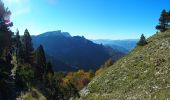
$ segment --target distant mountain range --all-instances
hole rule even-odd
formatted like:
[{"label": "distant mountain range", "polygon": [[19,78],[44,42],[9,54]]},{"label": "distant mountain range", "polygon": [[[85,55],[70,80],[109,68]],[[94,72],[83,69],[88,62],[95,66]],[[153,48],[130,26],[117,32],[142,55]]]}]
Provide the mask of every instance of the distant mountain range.
[{"label": "distant mountain range", "polygon": [[79,69],[90,70],[95,70],[99,68],[107,59],[111,58],[115,61],[121,57],[125,54],[117,50],[114,50],[110,47],[106,47],[102,45],[91,42],[93,41],[88,40],[82,36],[71,36],[68,32],[54,31],[50,31],[52,32],[47,32],[39,35],[37,36],[32,36],[34,47],[36,48],[41,44],[43,45],[47,55],[47,58],[52,61],[53,67],[54,65],[54,70],[58,71],[67,71]]},{"label": "distant mountain range", "polygon": [[96,40],[92,40],[93,42],[99,44],[103,44],[103,45],[112,47],[115,51],[116,50],[120,51],[124,53],[128,53],[130,51],[134,48],[135,48],[136,45],[138,41],[138,39],[134,39],[120,40],[115,40],[103,39],[100,39]]}]

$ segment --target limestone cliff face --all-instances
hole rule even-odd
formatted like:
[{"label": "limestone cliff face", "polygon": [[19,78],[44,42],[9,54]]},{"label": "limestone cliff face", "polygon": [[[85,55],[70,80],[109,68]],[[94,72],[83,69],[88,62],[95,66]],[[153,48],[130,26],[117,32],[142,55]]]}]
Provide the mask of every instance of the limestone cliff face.
[{"label": "limestone cliff face", "polygon": [[153,99],[158,100],[165,100],[169,98],[170,98],[170,30],[169,30],[165,32],[158,33],[151,37],[147,40],[148,44],[144,46],[138,46],[131,52],[126,56],[118,61],[113,65],[109,67],[106,71],[97,76],[90,82],[88,86],[81,91],[81,99],[86,100],[140,100],[149,100]]}]

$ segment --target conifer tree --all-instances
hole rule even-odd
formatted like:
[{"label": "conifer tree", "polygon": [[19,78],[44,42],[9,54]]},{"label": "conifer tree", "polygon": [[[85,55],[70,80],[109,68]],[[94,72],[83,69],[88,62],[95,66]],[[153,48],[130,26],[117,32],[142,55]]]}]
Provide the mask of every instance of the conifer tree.
[{"label": "conifer tree", "polygon": [[23,39],[22,40],[23,46],[24,56],[23,54],[24,60],[25,63],[29,63],[32,64],[33,60],[33,49],[34,51],[32,43],[32,39],[28,30],[26,29],[24,33]]},{"label": "conifer tree", "polygon": [[161,16],[159,20],[161,25],[164,25],[164,27],[167,23],[167,18],[168,14],[165,9],[164,9],[161,14]]},{"label": "conifer tree", "polygon": [[[13,87],[11,86],[11,82],[13,82],[13,79],[11,79],[11,68],[12,68],[11,64],[10,60],[11,62],[11,50],[10,50],[12,39],[11,40],[12,33],[10,29],[10,28],[12,25],[12,23],[10,21],[10,17],[11,13],[8,8],[6,8],[1,0],[0,1],[0,99],[3,100],[15,100],[15,93]],[[5,56],[6,60],[2,59],[3,58],[4,58]]]},{"label": "conifer tree", "polygon": [[23,59],[23,53],[22,44],[20,39],[19,30],[17,28],[16,37],[16,56],[17,64],[20,62],[18,61]]},{"label": "conifer tree", "polygon": [[17,30],[16,35],[16,46],[18,49],[21,44],[19,32],[18,28]]},{"label": "conifer tree", "polygon": [[44,50],[42,45],[41,45],[37,48],[36,53],[36,71],[37,77],[41,77],[45,75],[47,70],[47,66],[45,54]]},{"label": "conifer tree", "polygon": [[54,74],[54,73],[51,62],[48,62],[47,65],[47,73],[49,73]]},{"label": "conifer tree", "polygon": [[164,9],[161,14],[160,18],[159,19],[159,25],[156,26],[156,29],[161,31],[162,32],[166,31],[167,30],[167,26],[169,26],[170,20],[170,11],[168,12]]},{"label": "conifer tree", "polygon": [[4,52],[9,52],[7,51],[8,49],[11,45],[11,39],[12,33],[10,29],[10,27],[13,25],[9,25],[13,22],[10,22],[10,17],[11,13],[8,8],[6,8],[1,0],[0,1],[0,50],[1,54]]},{"label": "conifer tree", "polygon": [[147,43],[146,39],[144,35],[145,34],[142,34],[140,39],[138,43],[137,44],[137,45],[142,46],[146,45]]}]

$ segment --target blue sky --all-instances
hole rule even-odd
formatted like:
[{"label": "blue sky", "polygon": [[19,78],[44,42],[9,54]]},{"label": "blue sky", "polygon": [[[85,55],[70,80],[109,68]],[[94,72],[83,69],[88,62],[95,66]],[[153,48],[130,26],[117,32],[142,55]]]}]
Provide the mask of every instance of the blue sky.
[{"label": "blue sky", "polygon": [[51,31],[60,30],[68,32],[73,36],[77,35],[84,36],[89,39],[134,39],[139,38],[142,33],[143,33],[148,37],[152,35],[156,32],[155,27],[158,23],[158,19],[162,10],[165,9],[170,10],[170,0],[3,0],[6,6],[8,6],[12,13],[11,18],[14,24],[13,30],[15,31],[18,27],[19,30],[21,35],[27,27],[31,34],[36,35],[47,31]]}]

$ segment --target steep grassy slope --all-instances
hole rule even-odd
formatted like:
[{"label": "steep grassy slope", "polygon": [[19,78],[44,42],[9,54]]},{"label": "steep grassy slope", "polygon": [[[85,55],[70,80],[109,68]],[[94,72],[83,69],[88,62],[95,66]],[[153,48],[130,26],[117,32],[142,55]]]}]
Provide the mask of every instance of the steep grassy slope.
[{"label": "steep grassy slope", "polygon": [[81,91],[81,99],[86,100],[140,100],[148,100],[152,99],[157,100],[166,100],[170,99],[170,31],[166,31],[166,32],[156,34],[147,40],[148,44],[144,46],[139,46],[137,47],[125,57],[116,62],[114,65],[109,68],[104,72],[97,76],[91,81],[87,87]]}]

